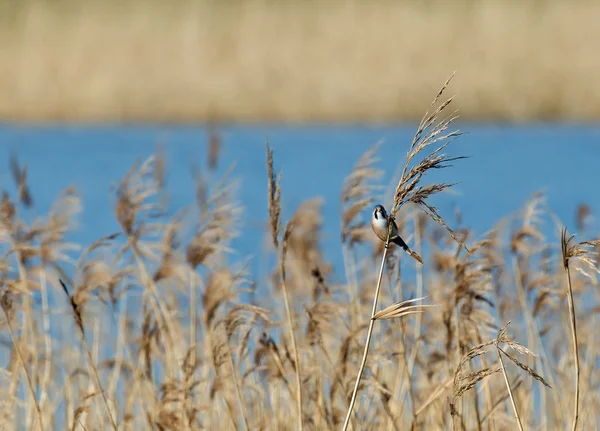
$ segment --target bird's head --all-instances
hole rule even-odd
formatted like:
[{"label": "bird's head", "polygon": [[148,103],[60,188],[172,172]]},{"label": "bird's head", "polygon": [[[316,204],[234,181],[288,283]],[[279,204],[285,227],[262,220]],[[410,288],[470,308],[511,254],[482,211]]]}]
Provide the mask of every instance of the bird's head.
[{"label": "bird's head", "polygon": [[381,218],[386,219],[387,219],[387,216],[385,208],[381,205],[376,205],[374,208],[373,217],[378,220]]}]

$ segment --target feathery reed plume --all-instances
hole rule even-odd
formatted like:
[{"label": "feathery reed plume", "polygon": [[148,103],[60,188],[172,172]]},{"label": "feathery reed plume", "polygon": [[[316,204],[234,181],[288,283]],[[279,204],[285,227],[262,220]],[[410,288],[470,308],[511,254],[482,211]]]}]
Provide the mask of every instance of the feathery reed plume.
[{"label": "feathery reed plume", "polygon": [[545,381],[546,380],[530,367],[522,363],[513,356],[510,355],[499,346],[500,343],[504,343],[514,350],[522,354],[535,356],[535,354],[527,348],[513,341],[506,336],[507,329],[510,322],[510,320],[500,329],[494,343],[497,351],[498,358],[513,408],[514,414],[520,429],[522,431],[523,428],[519,414],[508,378],[502,356],[503,355],[512,361],[516,365],[527,373],[536,380],[540,382],[545,386],[551,389],[552,387]]},{"label": "feathery reed plume", "polygon": [[[246,405],[242,393],[242,384],[237,376],[238,370],[235,366],[231,344],[235,331],[249,325],[248,333],[259,318],[269,322],[267,310],[251,305],[238,305],[233,307],[225,318],[221,321],[225,330],[227,342],[226,344],[228,359],[236,389],[236,393],[244,421],[244,425],[246,430],[250,429]],[[238,362],[243,356],[242,347],[238,353]]]},{"label": "feathery reed plume", "polygon": [[[594,241],[587,241],[574,245],[570,245],[574,235],[567,237],[567,229],[563,227],[561,231],[561,246],[562,262],[567,278],[567,293],[573,350],[575,369],[575,396],[573,414],[572,431],[576,430],[579,418],[580,379],[580,363],[578,342],[576,316],[570,270],[570,259],[578,258],[585,264],[593,270],[597,270],[595,261],[588,256],[590,248],[600,244],[600,240]],[[581,272],[585,273],[580,269]]]},{"label": "feathery reed plume", "polygon": [[361,212],[362,212],[374,202],[373,192],[379,187],[368,184],[373,180],[377,179],[382,173],[382,171],[373,167],[377,161],[375,154],[382,143],[378,142],[363,154],[356,163],[351,173],[344,181],[340,197],[342,210],[341,211],[341,228],[342,242],[347,243],[351,247],[355,244],[361,244],[370,233],[370,230],[366,223],[357,219]]},{"label": "feathery reed plume", "polygon": [[[441,152],[453,140],[463,133],[457,130],[446,133],[447,129],[458,116],[454,113],[440,120],[441,115],[450,104],[454,97],[449,98],[432,111],[438,102],[454,75],[454,72],[444,84],[434,99],[420,122],[409,149],[398,185],[394,194],[394,203],[389,217],[394,218],[399,208],[409,202],[416,204],[431,218],[445,229],[461,246],[465,247],[463,242],[447,224],[439,214],[437,209],[427,203],[426,199],[455,185],[455,183],[447,183],[419,186],[419,182],[429,170],[449,167],[450,162],[466,158],[466,156],[451,157]],[[413,159],[428,147],[437,143],[441,143],[439,147],[426,156],[419,162],[408,169]]]},{"label": "feathery reed plume", "polygon": [[158,185],[154,167],[156,158],[152,155],[143,164],[135,163],[120,182],[116,191],[116,198],[115,214],[121,228],[128,238],[127,247],[138,248],[140,253],[145,254],[145,250],[138,246],[138,242],[145,235],[153,233],[158,230],[156,225],[148,222],[156,217],[158,211],[157,204],[150,199],[158,193]]},{"label": "feathery reed plume", "polygon": [[194,270],[200,265],[208,265],[211,258],[218,256],[220,252],[226,251],[230,241],[239,234],[238,224],[238,217],[241,213],[241,209],[234,199],[238,183],[234,181],[228,184],[229,172],[225,174],[211,190],[207,190],[206,182],[200,173],[196,171],[196,203],[200,212],[200,217],[196,224],[194,236],[186,248],[186,258],[188,265]]},{"label": "feathery reed plume", "polygon": [[[450,125],[458,116],[452,115],[439,121],[439,116],[451,102],[452,98],[444,102],[431,113],[432,107],[436,105],[450,81],[452,76],[444,84],[423,117],[411,144],[394,196],[394,202],[389,216],[388,227],[388,232],[373,301],[373,306],[363,356],[356,380],[343,427],[345,431],[349,424],[363,372],[365,367],[368,355],[370,342],[374,325],[383,272],[387,256],[392,228],[396,213],[403,204],[411,202],[417,205],[431,218],[446,229],[454,239],[466,249],[463,243],[449,227],[439,214],[436,208],[426,202],[427,198],[452,186],[452,184],[436,184],[428,186],[419,186],[420,181],[427,171],[447,167],[449,162],[464,158],[465,157],[449,157],[441,152],[453,138],[460,136],[461,132],[455,131],[444,134]],[[429,146],[440,141],[441,145],[408,171],[408,166],[416,156]]]},{"label": "feathery reed plume", "polygon": [[[298,418],[298,429],[302,431],[303,427],[303,411],[302,390],[301,367],[294,329],[294,324],[287,287],[285,266],[288,243],[293,227],[293,222],[288,222],[285,227],[281,250],[281,254],[279,259],[280,267],[282,289],[293,352],[295,365],[296,384],[297,388],[296,398]],[[280,215],[281,211],[280,206],[280,184],[281,174],[276,178],[273,165],[273,153],[266,142],[269,199],[268,204],[270,218],[271,234],[274,248],[277,250],[279,245],[278,234],[281,226]]]},{"label": "feathery reed plume", "polygon": [[280,212],[281,212],[280,204],[281,190],[281,178],[282,176],[281,171],[276,177],[273,165],[273,151],[268,147],[268,140],[266,145],[267,157],[268,183],[268,203],[269,217],[271,232],[271,236],[275,250],[279,249],[279,234],[281,226]]},{"label": "feathery reed plume", "polygon": [[19,199],[25,207],[30,208],[33,204],[33,200],[27,184],[27,165],[23,165],[23,167],[20,167],[16,155],[11,154],[10,161],[10,166],[11,172],[13,179],[17,186]]},{"label": "feathery reed plume", "polygon": [[61,278],[59,281],[68,299],[69,299],[76,325],[80,331],[83,346],[86,352],[90,367],[92,368],[95,377],[99,392],[101,393],[106,412],[111,424],[112,428],[116,431],[118,428],[109,405],[105,390],[104,389],[101,382],[97,367],[94,363],[91,352],[87,344],[83,322],[81,308],[83,304],[83,299],[79,300],[77,298],[77,291],[73,294],[69,294],[67,286]]},{"label": "feathery reed plume", "polygon": [[[500,329],[496,338],[487,342],[472,347],[460,360],[454,375],[454,386],[453,395],[450,405],[451,416],[455,418],[454,426],[456,430],[456,419],[459,415],[456,406],[456,401],[466,392],[475,387],[477,383],[498,372],[502,371],[507,389],[508,393],[519,428],[522,430],[523,428],[514,397],[512,389],[509,382],[502,356],[505,356],[535,379],[539,381],[545,386],[551,388],[551,386],[538,374],[531,368],[510,355],[499,346],[500,343],[504,343],[514,350],[522,354],[536,356],[529,349],[513,341],[506,336],[507,328],[510,322]],[[498,355],[499,367],[494,369],[487,367],[464,375],[462,370],[465,365],[476,358],[484,355],[489,352],[493,347],[496,350]]]}]

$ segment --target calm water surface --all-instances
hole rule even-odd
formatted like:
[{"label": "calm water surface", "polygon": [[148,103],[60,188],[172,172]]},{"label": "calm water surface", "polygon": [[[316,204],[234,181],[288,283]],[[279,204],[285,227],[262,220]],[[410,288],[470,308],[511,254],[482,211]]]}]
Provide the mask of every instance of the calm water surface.
[{"label": "calm water surface", "polygon": [[[425,181],[460,182],[451,193],[435,198],[432,202],[452,221],[455,206],[461,209],[464,223],[480,235],[489,229],[501,218],[517,210],[537,191],[546,191],[549,206],[571,230],[575,230],[574,214],[578,203],[587,202],[596,214],[600,208],[600,127],[538,125],[514,127],[460,124],[459,128],[468,133],[449,145],[447,152],[452,155],[469,155],[469,159],[458,161],[450,168],[433,172]],[[275,152],[276,169],[283,172],[282,192],[283,216],[286,221],[304,200],[317,196],[322,197],[324,214],[323,239],[328,256],[342,282],[341,251],[339,244],[339,194],[344,180],[361,154],[379,140],[384,140],[379,152],[379,167],[385,171],[381,184],[389,187],[397,181],[397,170],[403,161],[415,129],[414,125],[369,127],[363,126],[286,127],[265,125],[256,127],[228,126],[222,128],[222,147],[217,169],[209,175],[215,180],[232,167],[232,177],[240,178],[239,199],[245,210],[242,222],[243,235],[233,243],[235,259],[252,257],[255,269],[261,266],[261,251],[265,246],[266,223],[268,218],[265,155],[265,135]],[[164,143],[168,161],[167,187],[171,194],[170,211],[194,205],[194,184],[190,169],[193,164],[206,166],[207,150],[207,133],[203,127],[118,126],[110,127],[28,127],[4,126],[0,129],[0,177],[0,187],[15,192],[8,168],[9,151],[16,151],[21,162],[28,164],[28,175],[35,205],[29,217],[45,213],[61,191],[72,184],[77,187],[83,198],[83,211],[79,219],[79,228],[70,238],[86,245],[103,235],[118,231],[118,226],[113,215],[114,193],[110,190],[138,158],[144,159],[155,151],[158,143]]]}]

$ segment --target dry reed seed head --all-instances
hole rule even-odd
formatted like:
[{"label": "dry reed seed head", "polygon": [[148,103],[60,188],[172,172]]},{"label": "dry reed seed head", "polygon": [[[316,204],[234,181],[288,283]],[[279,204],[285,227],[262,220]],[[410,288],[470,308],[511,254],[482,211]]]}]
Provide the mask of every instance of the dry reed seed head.
[{"label": "dry reed seed head", "polygon": [[2,200],[0,204],[0,222],[2,223],[2,227],[5,232],[12,232],[16,214],[16,209],[7,192],[3,190],[2,195]]},{"label": "dry reed seed head", "polygon": [[186,250],[186,259],[188,264],[194,269],[199,265],[204,263],[209,256],[216,250],[216,247],[210,244],[205,242],[203,238],[199,236],[195,236],[192,240],[188,246]]},{"label": "dry reed seed head", "polygon": [[278,249],[279,245],[279,234],[281,227],[281,221],[280,217],[281,211],[280,201],[281,189],[281,173],[276,176],[273,164],[273,151],[270,149],[267,140],[266,145],[267,162],[268,180],[268,207],[272,241],[275,249]]},{"label": "dry reed seed head", "polygon": [[105,286],[112,281],[112,276],[110,267],[106,263],[99,261],[84,262],[81,272],[81,286],[87,286],[78,290],[78,294],[85,291],[94,289]]},{"label": "dry reed seed head", "polygon": [[156,182],[155,171],[155,157],[151,156],[145,161],[141,165],[137,162],[133,165],[122,180],[117,188],[116,195],[117,200],[115,208],[116,217],[124,233],[133,241],[134,246],[139,239],[146,231],[145,223],[149,219],[158,211],[158,205],[153,198],[158,194],[158,186]]},{"label": "dry reed seed head", "polygon": [[130,196],[126,192],[125,188],[119,188],[118,195],[117,199],[118,199],[116,210],[116,216],[123,230],[128,236],[133,234],[134,225],[136,213],[133,202],[131,200]]},{"label": "dry reed seed head", "polygon": [[519,360],[505,352],[504,350],[499,347],[497,347],[500,352],[506,357],[512,361],[513,363],[526,372],[536,380],[540,382],[548,388],[552,389],[552,386],[549,385],[544,378],[527,365],[519,361]]},{"label": "dry reed seed head", "polygon": [[212,328],[212,326],[219,308],[226,303],[235,299],[238,292],[243,290],[238,286],[246,281],[243,278],[244,272],[233,273],[228,268],[220,268],[211,272],[208,277],[206,284],[206,288],[202,296],[202,298],[205,314],[205,323],[207,328]]},{"label": "dry reed seed head", "polygon": [[79,250],[78,244],[64,242],[66,234],[76,228],[76,218],[82,209],[80,197],[74,187],[70,187],[61,192],[59,197],[52,205],[47,221],[42,224],[39,228],[39,254],[43,265],[56,264],[62,261],[69,262],[69,257],[65,252]]},{"label": "dry reed seed head", "polygon": [[80,290],[74,289],[73,293],[69,295],[68,289],[66,285],[59,277],[59,281],[69,301],[73,314],[74,321],[81,332],[83,336],[85,333],[82,315],[82,307],[83,303],[87,300],[86,290]]},{"label": "dry reed seed head", "polygon": [[308,323],[306,333],[306,338],[310,345],[319,344],[323,342],[323,337],[326,336],[334,335],[342,323],[339,319],[339,305],[335,303],[327,301],[323,301],[321,302],[315,302],[312,306],[308,307],[305,306],[304,309],[308,317]]},{"label": "dry reed seed head", "polygon": [[539,230],[533,226],[523,226],[512,235],[511,242],[511,252],[523,255],[532,255],[537,249],[537,244],[545,239]]},{"label": "dry reed seed head", "polygon": [[375,157],[375,153],[382,142],[378,142],[363,154],[356,163],[352,172],[344,181],[340,197],[342,209],[341,220],[342,218],[342,229],[341,227],[342,242],[346,242],[351,246],[362,243],[369,234],[370,236],[369,228],[366,223],[356,220],[357,216],[372,205],[374,201],[373,192],[378,188],[369,184],[381,176],[382,171],[374,168],[375,163],[379,160]]},{"label": "dry reed seed head", "polygon": [[194,269],[199,265],[209,265],[208,259],[219,254],[219,252],[226,251],[229,241],[239,234],[239,217],[241,209],[234,200],[237,183],[226,185],[223,179],[208,195],[204,196],[205,202],[199,202],[201,216],[197,223],[196,233],[186,249],[186,261]]},{"label": "dry reed seed head", "polygon": [[480,370],[476,370],[466,375],[462,373],[463,367],[472,360],[489,352],[492,346],[498,345],[498,343],[507,340],[504,335],[506,330],[506,324],[499,332],[498,337],[487,342],[479,344],[473,347],[464,354],[460,360],[454,374],[453,387],[453,397],[451,402],[453,406],[457,399],[467,391],[475,387],[476,383],[501,370],[501,369],[495,369],[485,368]]},{"label": "dry reed seed head", "polygon": [[575,267],[575,269],[596,284],[598,282],[594,273],[600,274],[600,268],[597,261],[593,258],[594,249],[600,246],[600,240],[585,241],[575,244],[571,244],[572,241],[575,235],[567,236],[567,231],[564,227],[561,232],[561,247],[563,267],[566,269],[570,266],[570,261],[575,260],[580,264]]},{"label": "dry reed seed head", "polygon": [[478,382],[482,381],[489,376],[496,373],[501,371],[501,368],[489,369],[491,368],[485,368],[480,370],[474,371],[470,373],[465,376],[462,376],[460,384],[455,390],[454,395],[455,398],[461,397],[465,392],[475,387]]},{"label": "dry reed seed head", "polygon": [[[466,157],[450,157],[440,153],[451,141],[463,133],[455,131],[444,134],[450,125],[458,117],[452,116],[439,120],[439,116],[451,102],[452,97],[442,104],[430,114],[431,109],[435,106],[452,78],[449,78],[435,97],[429,109],[423,117],[411,144],[401,177],[394,193],[394,203],[390,212],[391,217],[395,218],[397,210],[406,203],[411,202],[416,204],[433,220],[440,225],[464,248],[468,250],[462,241],[447,224],[439,214],[436,208],[426,202],[427,198],[452,186],[454,184],[437,184],[421,187],[417,186],[428,170],[444,168],[448,166],[450,162],[465,158]],[[416,156],[429,146],[441,142],[439,147],[423,158],[420,162],[408,169],[409,165]]]},{"label": "dry reed seed head", "polygon": [[249,326],[251,327],[258,323],[258,320],[262,319],[265,323],[270,323],[268,312],[266,309],[252,305],[242,304],[233,307],[228,313],[222,321],[225,328],[228,341],[230,342],[236,330]]},{"label": "dry reed seed head", "polygon": [[3,310],[5,314],[7,319],[10,319],[13,309],[13,305],[15,297],[15,293],[12,290],[5,286],[2,290],[0,297],[0,305]]},{"label": "dry reed seed head", "polygon": [[[544,287],[542,288],[537,288],[536,291],[537,293],[535,297],[532,309],[532,314],[534,317],[538,317],[546,306],[551,305],[557,300],[553,297],[555,293],[553,287]],[[554,280],[549,280],[550,285]]]},{"label": "dry reed seed head", "polygon": [[463,258],[458,260],[454,269],[455,273],[455,296],[456,306],[463,299],[473,300],[485,303],[492,307],[495,305],[487,298],[491,293],[491,276],[483,258],[475,257],[475,253],[480,251],[488,241],[486,240],[475,243],[469,252],[463,256]]},{"label": "dry reed seed head", "polygon": [[276,342],[267,334],[263,332],[258,340],[259,344],[259,348],[255,350],[253,361],[256,367],[260,369],[263,375],[268,379],[281,379],[288,385],[283,363],[283,359],[281,355],[280,350]]},{"label": "dry reed seed head", "polygon": [[[239,218],[242,211],[235,198],[238,185],[237,181],[226,183],[229,174],[227,173],[210,192],[198,198],[198,204],[200,211],[200,216],[196,226],[196,233],[186,249],[186,261],[194,269],[201,264],[210,267],[209,258],[219,256],[221,252],[227,251],[229,242],[239,234],[241,224]],[[196,184],[202,184],[203,180],[199,179]],[[202,187],[205,193],[206,188]]]},{"label": "dry reed seed head", "polygon": [[11,154],[10,161],[10,167],[12,176],[14,181],[17,186],[19,199],[24,206],[28,208],[33,205],[33,200],[31,194],[27,185],[27,165],[23,165],[23,167],[20,167],[16,156],[17,155]]},{"label": "dry reed seed head", "polygon": [[522,363],[514,357],[509,354],[499,346],[500,343],[504,343],[521,354],[528,355],[537,356],[527,348],[511,340],[506,334],[508,326],[511,322],[509,320],[499,331],[495,341],[496,349],[503,355],[512,361],[513,363],[526,372],[535,379],[541,382],[545,387],[552,388],[545,380],[545,379],[527,365]]},{"label": "dry reed seed head", "polygon": [[160,248],[162,255],[161,262],[153,277],[153,281],[157,282],[170,277],[175,277],[178,281],[183,282],[186,278],[186,272],[178,255],[178,250],[180,246],[179,231],[181,227],[181,219],[184,212],[180,212],[166,226]]},{"label": "dry reed seed head", "polygon": [[[290,286],[302,289],[310,289],[314,297],[318,290],[324,288],[320,280],[326,280],[332,270],[330,264],[324,259],[320,246],[320,232],[322,224],[321,206],[322,200],[318,198],[314,198],[303,203],[301,205],[286,225],[282,248],[282,258],[287,262],[284,269],[295,276],[290,281]],[[293,259],[287,259],[288,249]],[[312,281],[307,283],[306,279]]]},{"label": "dry reed seed head", "polygon": [[175,430],[184,428],[183,421],[179,411],[172,411],[165,409],[161,408],[158,413],[158,417],[155,423],[160,429]]}]

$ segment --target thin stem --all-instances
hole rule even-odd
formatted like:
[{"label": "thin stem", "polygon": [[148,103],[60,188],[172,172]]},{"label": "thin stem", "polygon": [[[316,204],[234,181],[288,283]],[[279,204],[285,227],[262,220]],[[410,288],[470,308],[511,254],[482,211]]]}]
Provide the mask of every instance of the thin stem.
[{"label": "thin stem", "polygon": [[230,366],[236,389],[236,393],[244,421],[245,429],[246,431],[250,430],[248,422],[247,413],[245,405],[243,399],[240,384],[234,362],[230,344],[228,339],[227,341],[227,348],[229,364]]},{"label": "thin stem", "polygon": [[389,233],[386,241],[377,284],[373,302],[372,314],[370,321],[362,359],[349,406],[343,427],[343,431],[347,429],[355,402],[360,381],[365,367],[369,349],[370,341],[372,334],[375,321],[374,317],[377,308],[378,298],[380,292],[382,277],[389,245]]},{"label": "thin stem", "polygon": [[290,307],[286,282],[284,262],[285,261],[284,254],[285,254],[282,250],[282,256],[280,260],[282,279],[282,287],[287,318],[289,328],[295,363],[295,373],[297,389],[296,399],[297,403],[298,421],[298,430],[302,431],[303,429],[302,394],[300,372],[300,365],[294,330],[293,318]]},{"label": "thin stem", "polygon": [[[196,301],[196,273],[192,270],[190,275],[189,298],[189,339],[190,351],[190,370],[191,368],[190,379],[187,383],[190,388],[195,378],[196,370],[196,342],[197,338],[196,331],[197,320]],[[189,391],[186,401],[186,422],[190,427],[190,422],[191,414],[194,403],[194,389]]]},{"label": "thin stem", "polygon": [[141,282],[148,290],[150,294],[152,306],[159,322],[165,329],[166,339],[169,345],[167,349],[167,365],[168,373],[172,375],[180,370],[174,370],[178,357],[180,357],[178,349],[173,338],[174,330],[173,331],[171,320],[167,318],[168,313],[160,299],[156,284],[149,275],[148,270],[144,262],[140,251],[134,241],[130,238],[131,249],[140,273]]},{"label": "thin stem", "polygon": [[105,408],[111,424],[112,428],[116,431],[118,428],[110,408],[106,394],[101,382],[98,372],[93,360],[92,355],[86,341],[84,332],[80,330],[83,345],[86,352],[90,367],[92,368],[96,381],[97,387],[101,394]]},{"label": "thin stem", "polygon": [[3,305],[2,308],[9,329],[13,344],[14,345],[20,362],[27,381],[29,390],[34,403],[39,425],[40,430],[44,431],[42,416],[40,407],[36,399],[35,395],[35,391],[30,377],[25,366],[25,363],[22,356],[21,351],[17,343],[10,320],[10,319]]},{"label": "thin stem", "polygon": [[577,426],[579,414],[579,404],[580,390],[579,388],[580,372],[578,345],[575,310],[574,305],[569,265],[567,263],[566,269],[568,284],[567,296],[568,300],[570,318],[574,357],[575,363],[575,372],[576,376],[575,385],[575,397],[573,418],[572,431],[575,431]]},{"label": "thin stem", "polygon": [[501,354],[500,348],[496,344],[497,352],[498,356],[505,382],[511,402],[517,423],[520,431],[524,431],[513,395],[508,379],[503,361]]},{"label": "thin stem", "polygon": [[46,280],[46,270],[43,266],[40,276],[40,281],[42,297],[43,329],[44,334],[43,337],[44,341],[45,359],[41,382],[41,387],[40,404],[42,409],[44,408],[47,398],[47,390],[50,377],[52,354],[52,339],[50,333],[50,317],[48,297],[48,288]]},{"label": "thin stem", "polygon": [[[550,360],[546,352],[539,327],[528,306],[524,294],[524,289],[521,280],[521,275],[520,268],[516,259],[513,255],[513,266],[515,274],[515,280],[518,290],[519,301],[521,302],[523,311],[528,327],[528,332],[530,335],[529,343],[530,347],[538,346],[541,351],[541,356],[542,360],[539,361],[540,366],[546,369],[549,382],[552,387],[556,386],[555,380],[549,366]],[[560,417],[564,417],[564,405],[563,400],[558,391],[554,391],[553,395],[555,403],[559,411]],[[545,400],[546,392],[542,391],[541,393],[542,403],[545,412],[547,408]],[[531,332],[534,328],[538,341],[537,346],[533,340],[533,336]],[[543,429],[547,428],[544,421]],[[541,417],[547,417],[543,413]]]}]

